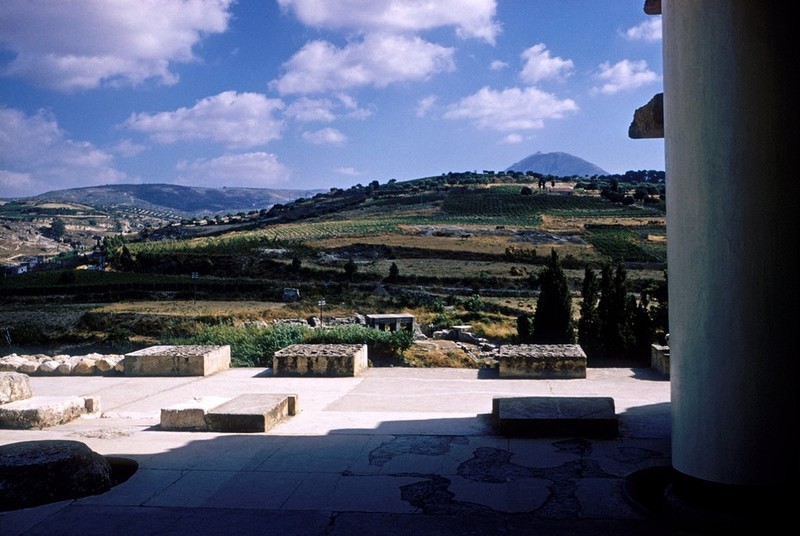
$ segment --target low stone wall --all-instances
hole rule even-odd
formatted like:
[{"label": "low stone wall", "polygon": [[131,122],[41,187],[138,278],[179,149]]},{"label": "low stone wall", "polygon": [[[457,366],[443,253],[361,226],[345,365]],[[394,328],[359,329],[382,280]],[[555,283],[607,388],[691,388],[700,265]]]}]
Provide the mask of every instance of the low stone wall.
[{"label": "low stone wall", "polygon": [[570,379],[586,377],[586,356],[581,347],[573,344],[557,345],[503,345],[498,352],[499,378],[540,379]]},{"label": "low stone wall", "polygon": [[273,359],[273,375],[281,376],[357,376],[360,372],[368,367],[368,354],[367,345],[351,344],[296,344],[275,352]]},{"label": "low stone wall", "polygon": [[10,354],[0,358],[0,372],[17,372],[33,376],[86,376],[97,375],[160,376],[200,376],[212,374],[230,367],[230,346],[188,346],[154,346],[124,355],[113,354],[109,355],[95,353],[75,356],[65,355],[48,356],[44,354],[26,355]]},{"label": "low stone wall", "polygon": [[124,375],[123,355],[107,355],[95,353],[75,356],[67,355],[60,355],[50,356],[43,354],[28,355],[28,354],[19,355],[14,353],[0,357],[0,371],[17,372],[29,375],[67,376],[74,375]]}]

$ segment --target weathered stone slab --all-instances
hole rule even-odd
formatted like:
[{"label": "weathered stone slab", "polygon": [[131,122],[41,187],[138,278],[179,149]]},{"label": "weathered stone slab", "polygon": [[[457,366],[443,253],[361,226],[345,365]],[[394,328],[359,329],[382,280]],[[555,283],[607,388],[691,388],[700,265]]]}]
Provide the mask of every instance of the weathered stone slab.
[{"label": "weathered stone slab", "polygon": [[618,437],[618,425],[613,398],[607,397],[556,397],[541,396],[531,397],[493,398],[492,416],[496,429],[503,435],[533,437],[563,437],[568,436],[609,438]]},{"label": "weathered stone slab", "polygon": [[295,344],[278,351],[273,355],[273,374],[277,376],[325,376],[329,377],[356,376],[368,367],[368,351],[366,345],[352,344]]},{"label": "weathered stone slab", "polygon": [[207,376],[226,369],[230,368],[230,345],[218,346],[182,345],[180,346],[154,346],[126,354],[123,360],[124,375],[135,376]]},{"label": "weathered stone slab", "polygon": [[586,377],[586,356],[581,347],[575,344],[549,345],[503,345],[498,352],[499,377],[504,378],[537,379],[573,379]]},{"label": "weathered stone slab", "polygon": [[29,377],[25,374],[14,372],[0,372],[0,404],[4,404],[15,401],[27,399],[32,397],[32,392]]},{"label": "weathered stone slab", "polygon": [[70,397],[34,396],[30,398],[0,405],[0,428],[14,428],[25,429],[51,427],[69,422],[87,412],[85,399],[81,397]]},{"label": "weathered stone slab", "polygon": [[160,428],[166,430],[175,430],[198,431],[207,430],[206,416],[208,411],[230,400],[230,398],[224,397],[209,396],[205,397],[196,397],[190,401],[164,408],[161,409],[160,418]]},{"label": "weathered stone slab", "polygon": [[[297,396],[284,394],[265,394],[254,393],[240,395],[208,411],[206,415],[206,421],[209,431],[217,432],[236,433],[265,432],[287,416],[295,414],[297,407]],[[291,404],[289,399],[293,399]]]},{"label": "weathered stone slab", "polygon": [[48,440],[44,441],[27,441],[0,446],[0,512],[31,507],[58,501],[83,497],[108,491],[112,486],[112,471],[108,460],[81,442],[62,440]]}]

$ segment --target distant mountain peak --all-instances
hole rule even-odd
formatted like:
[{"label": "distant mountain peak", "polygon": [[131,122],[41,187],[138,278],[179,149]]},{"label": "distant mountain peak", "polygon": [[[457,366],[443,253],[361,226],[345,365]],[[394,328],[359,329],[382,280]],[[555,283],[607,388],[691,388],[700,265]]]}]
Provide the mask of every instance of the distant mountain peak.
[{"label": "distant mountain peak", "polygon": [[537,150],[537,152],[509,166],[505,171],[514,171],[525,172],[529,171],[546,175],[565,177],[572,176],[578,176],[609,175],[609,173],[598,166],[580,158],[565,152],[559,152],[543,153]]}]

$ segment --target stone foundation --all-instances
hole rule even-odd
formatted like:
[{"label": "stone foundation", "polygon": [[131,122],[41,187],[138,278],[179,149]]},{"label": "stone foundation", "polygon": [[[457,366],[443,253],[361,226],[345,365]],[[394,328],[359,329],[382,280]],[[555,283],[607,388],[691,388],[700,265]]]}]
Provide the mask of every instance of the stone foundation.
[{"label": "stone foundation", "polygon": [[273,359],[273,374],[277,376],[357,376],[368,367],[368,351],[366,345],[351,344],[296,344],[275,352]]},{"label": "stone foundation", "polygon": [[124,374],[128,376],[207,376],[230,368],[230,346],[197,346],[187,345],[185,346],[154,346],[131,353],[125,355],[123,362]]},{"label": "stone foundation", "polygon": [[586,356],[581,347],[573,344],[563,345],[506,345],[501,347],[498,353],[499,377],[504,378],[533,379],[573,379],[586,377]]}]

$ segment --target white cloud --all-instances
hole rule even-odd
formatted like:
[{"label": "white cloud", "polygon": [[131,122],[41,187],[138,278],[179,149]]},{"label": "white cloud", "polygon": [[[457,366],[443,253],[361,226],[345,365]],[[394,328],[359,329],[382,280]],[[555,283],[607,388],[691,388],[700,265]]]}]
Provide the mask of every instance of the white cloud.
[{"label": "white cloud", "polygon": [[486,128],[502,132],[543,128],[545,120],[562,118],[568,113],[578,111],[578,106],[570,99],[561,100],[551,94],[532,87],[522,89],[514,88],[497,91],[484,87],[476,93],[463,99],[450,107],[443,117],[447,119],[470,119],[478,128]]},{"label": "white cloud", "polygon": [[381,88],[397,82],[423,80],[438,72],[452,71],[454,67],[453,58],[454,50],[418,38],[384,34],[369,34],[362,41],[351,43],[341,49],[328,42],[319,40],[308,43],[284,64],[285,74],[270,84],[281,94],[306,94],[368,86]]},{"label": "white cloud", "polygon": [[30,116],[19,110],[0,108],[0,184],[3,196],[20,196],[33,195],[52,190],[82,186],[118,183],[131,179],[114,167],[113,156],[87,142],[68,139],[55,120],[49,113],[42,111]]},{"label": "white cloud", "polygon": [[415,115],[418,117],[425,117],[431,109],[436,103],[438,99],[435,95],[430,95],[419,100],[417,104]]},{"label": "white cloud", "polygon": [[602,82],[601,86],[592,87],[592,93],[600,93],[609,95],[617,93],[621,91],[631,90],[660,80],[659,75],[648,69],[646,61],[631,61],[626,59],[612,65],[608,62],[601,63],[594,77]]},{"label": "white cloud", "polygon": [[520,74],[521,80],[532,85],[547,79],[562,80],[570,75],[574,67],[572,60],[565,60],[559,57],[551,57],[550,52],[544,44],[539,43],[524,51],[521,56],[525,63]]},{"label": "white cloud", "polygon": [[152,79],[164,84],[174,84],[178,78],[170,69],[170,64],[194,61],[193,47],[208,34],[224,32],[227,28],[232,0],[85,0],[78,2],[42,0],[3,0],[0,4],[0,50],[6,49],[14,54],[14,58],[2,71],[3,75],[23,78],[37,85],[65,91],[93,88],[103,85],[134,85]]},{"label": "white cloud", "polygon": [[333,112],[334,103],[327,99],[313,99],[305,97],[301,97],[292,103],[286,108],[285,115],[301,122],[310,122],[315,121],[330,122],[336,119],[336,115]]},{"label": "white cloud", "polygon": [[495,60],[490,63],[489,68],[490,70],[495,71],[503,70],[509,66],[510,65],[506,62],[498,60]]},{"label": "white cloud", "polygon": [[344,143],[347,139],[345,135],[338,130],[333,128],[324,128],[313,132],[304,132],[302,136],[308,142],[319,145],[339,145]]},{"label": "white cloud", "polygon": [[356,168],[350,167],[340,167],[333,170],[336,172],[343,175],[350,176],[359,176],[362,174],[355,169]]},{"label": "white cloud", "polygon": [[339,0],[335,2],[328,0],[278,0],[278,4],[286,10],[291,10],[302,23],[309,26],[333,29],[351,29],[366,33],[373,32],[416,32],[443,27],[455,27],[458,36],[464,38],[477,38],[494,45],[497,36],[500,32],[500,26],[495,19],[497,0],[439,0],[435,1],[407,0]]},{"label": "white cloud", "polygon": [[124,157],[132,157],[142,153],[147,149],[144,145],[138,144],[129,139],[122,139],[111,148],[114,153]]},{"label": "white cloud", "polygon": [[340,94],[335,101],[323,98],[317,99],[302,97],[294,101],[286,108],[284,115],[300,122],[331,122],[340,117],[351,119],[364,119],[372,115],[372,111],[359,107],[355,100],[344,94]]},{"label": "white cloud", "polygon": [[653,16],[655,17],[650,17],[642,23],[626,30],[623,35],[627,39],[633,41],[657,42],[662,40],[662,21],[661,16]]},{"label": "white cloud", "polygon": [[179,163],[177,168],[180,173],[177,183],[198,186],[219,187],[225,185],[240,187],[267,188],[285,182],[289,176],[289,172],[285,166],[280,163],[274,154],[263,152],[253,152],[249,153],[226,155],[213,159],[200,159],[189,162],[184,161]]},{"label": "white cloud", "polygon": [[274,112],[284,107],[283,101],[276,99],[269,99],[262,94],[227,91],[198,101],[192,108],[180,108],[172,112],[162,112],[154,114],[141,113],[132,115],[122,124],[134,130],[148,134],[156,141],[163,143],[172,143],[184,140],[211,140],[232,148],[247,148],[265,144],[270,141],[279,138],[283,125],[282,121],[273,117]]},{"label": "white cloud", "polygon": [[508,135],[503,138],[502,143],[509,144],[517,144],[522,142],[523,141],[523,137],[521,135],[514,133]]}]

